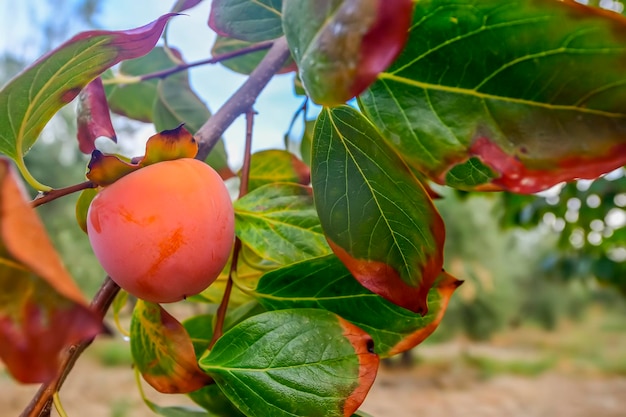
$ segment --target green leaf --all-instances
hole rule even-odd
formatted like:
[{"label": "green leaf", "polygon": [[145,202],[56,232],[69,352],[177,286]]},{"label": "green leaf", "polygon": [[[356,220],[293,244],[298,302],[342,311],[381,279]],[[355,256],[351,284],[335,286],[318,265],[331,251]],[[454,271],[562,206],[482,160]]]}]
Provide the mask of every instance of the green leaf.
[{"label": "green leaf", "polygon": [[329,417],[351,415],[363,401],[374,380],[378,365],[378,357],[371,352],[371,339],[366,333],[335,315],[326,311],[313,309],[297,309],[268,312],[258,315],[244,321],[225,333],[217,342],[211,352],[200,360],[200,366],[212,376],[227,397],[245,414],[250,417],[324,416]]},{"label": "green leaf", "polygon": [[302,82],[308,94],[315,103],[331,106],[344,103],[359,94],[376,79],[377,74],[388,66],[401,50],[407,38],[413,4],[412,0],[291,0],[283,4],[283,28],[291,51],[297,64]]},{"label": "green leaf", "polygon": [[416,4],[409,40],[403,52],[388,70],[379,75],[379,79],[359,100],[365,113],[380,129],[384,137],[408,163],[435,181],[465,188],[476,186],[477,160],[480,160],[480,181],[491,180],[492,187],[523,193],[533,193],[574,178],[593,178],[626,164],[626,74],[623,69],[626,53],[626,20],[618,14],[588,7],[572,1],[426,0]]},{"label": "green leaf", "polygon": [[188,396],[197,404],[209,411],[209,416],[224,417],[245,417],[232,403],[224,394],[217,384],[212,384],[204,387],[199,390],[189,393]]},{"label": "green leaf", "polygon": [[[210,314],[202,314],[193,316],[182,323],[188,333],[193,345],[196,357],[200,358],[208,348],[213,335],[213,329],[215,325],[215,313]],[[236,308],[229,309],[223,324],[223,329],[227,330],[247,318],[261,313],[266,310],[256,301],[250,301]],[[217,312],[217,305],[213,305],[213,306]]]},{"label": "green leaf", "polygon": [[93,337],[102,331],[101,318],[88,308],[80,291],[63,265],[50,240],[40,219],[25,199],[22,185],[7,158],[0,158],[0,358],[12,376],[22,383],[39,383],[49,381],[59,373],[59,354],[70,344]]},{"label": "green leaf", "polygon": [[282,34],[282,22],[281,18],[282,0],[213,0],[209,20],[209,26],[219,35],[251,42],[259,42],[279,38]]},{"label": "green leaf", "polygon": [[[116,113],[132,119],[150,123],[153,122],[153,109],[157,96],[158,78],[143,81],[135,80],[135,82],[119,84],[106,84],[105,88],[110,109]],[[158,46],[143,57],[121,62],[117,77],[132,79],[144,75],[172,68],[177,64],[168,53],[165,48]],[[115,78],[108,71],[103,78],[108,79]],[[180,55],[177,50],[172,50],[175,54]],[[168,126],[169,130],[175,126]]]},{"label": "green leaf", "polygon": [[98,194],[98,190],[95,188],[89,188],[82,191],[79,196],[76,203],[76,208],[75,212],[78,225],[87,234],[87,218],[88,210],[92,200]]},{"label": "green leaf", "polygon": [[374,126],[352,107],[343,106],[332,109],[323,109],[316,123],[312,153],[312,180],[315,203],[324,232],[333,250],[352,273],[364,286],[396,304],[415,312],[426,313],[426,298],[433,283],[441,272],[445,232],[443,222],[424,188],[402,161],[387,145]]},{"label": "green leaf", "polygon": [[315,123],[315,120],[306,120],[304,130],[302,135],[300,147],[300,151],[302,159],[306,164],[310,166],[311,160],[311,148],[313,139],[313,135]]},{"label": "green leaf", "polygon": [[358,283],[337,257],[331,255],[309,260],[266,273],[259,282],[255,290],[255,296],[259,302],[269,310],[297,308],[318,308],[330,311],[349,321],[368,333],[374,341],[375,352],[382,357],[388,357],[415,347],[424,340],[436,329],[444,314],[451,295],[461,282],[443,273],[428,294],[428,313],[424,316],[411,312],[392,303],[366,289]]},{"label": "green leaf", "polygon": [[[190,87],[188,73],[184,72],[169,77],[158,82],[156,90],[156,95],[152,110],[153,121],[157,131],[174,128],[182,123],[193,135],[211,117],[211,113],[207,107]],[[223,140],[221,139],[212,150],[206,161],[211,166],[225,179],[232,177],[234,174],[228,165],[228,159]]]},{"label": "green leaf", "polygon": [[264,259],[282,265],[330,253],[315,210],[310,188],[295,184],[285,183],[267,184],[256,189],[235,202],[236,230],[237,236],[259,256]]},{"label": "green leaf", "polygon": [[248,191],[251,191],[263,185],[284,182],[306,185],[310,184],[310,168],[293,154],[287,151],[281,150],[265,150],[255,153],[251,156]]},{"label": "green leaf", "polygon": [[204,386],[209,380],[208,376],[202,372],[198,366],[192,343],[184,327],[158,304],[138,300],[134,310],[131,325],[131,352],[137,368],[147,382],[159,392],[168,393],[185,393],[197,390]]},{"label": "green leaf", "polygon": [[127,31],[92,31],[79,34],[41,58],[12,80],[0,92],[0,151],[15,160],[25,178],[36,189],[46,191],[51,188],[39,183],[29,174],[23,162],[23,157],[35,142],[44,126],[57,111],[74,99],[87,84],[110,67],[123,60],[134,58],[148,53],[158,40],[165,25],[173,14],[168,14],[143,27]]}]

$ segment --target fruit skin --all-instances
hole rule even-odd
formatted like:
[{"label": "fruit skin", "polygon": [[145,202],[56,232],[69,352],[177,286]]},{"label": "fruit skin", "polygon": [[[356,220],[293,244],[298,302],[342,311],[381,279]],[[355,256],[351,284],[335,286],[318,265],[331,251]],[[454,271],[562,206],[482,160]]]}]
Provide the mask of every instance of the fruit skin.
[{"label": "fruit skin", "polygon": [[176,160],[160,162],[140,169],[123,177],[100,192],[91,203],[87,216],[87,229],[90,242],[96,256],[104,269],[117,284],[130,293],[144,300],[159,303],[175,302],[200,292],[209,286],[221,272],[228,260],[234,239],[234,209],[228,192],[220,176],[209,165],[194,159],[185,158]]}]

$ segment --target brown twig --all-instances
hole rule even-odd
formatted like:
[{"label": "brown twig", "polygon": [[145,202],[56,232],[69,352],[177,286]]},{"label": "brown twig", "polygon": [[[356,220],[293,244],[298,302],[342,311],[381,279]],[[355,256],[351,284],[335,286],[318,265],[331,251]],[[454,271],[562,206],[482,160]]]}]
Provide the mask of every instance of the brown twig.
[{"label": "brown twig", "polygon": [[272,47],[274,41],[267,41],[258,43],[230,52],[213,56],[213,57],[191,63],[181,64],[171,68],[143,75],[138,78],[143,81],[160,78],[160,79],[165,78],[175,73],[187,70],[187,69],[198,66],[218,63],[223,61],[259,51],[268,49]]},{"label": "brown twig", "polygon": [[[59,375],[49,382],[42,385],[29,404],[19,417],[49,417],[52,405],[53,395],[58,392],[78,359],[85,349],[92,343],[95,338],[90,338],[73,345],[69,346],[61,362]],[[99,318],[104,319],[105,315],[120,289],[118,285],[108,277],[107,277],[90,304],[90,309],[97,314]]]},{"label": "brown twig", "polygon": [[81,183],[66,187],[52,190],[42,194],[38,196],[33,200],[31,202],[31,207],[35,208],[54,200],[67,195],[80,191],[91,188],[97,187],[98,186],[90,181],[86,181]]},{"label": "brown twig", "polygon": [[275,39],[273,45],[263,59],[242,85],[214,115],[197,131],[195,136],[199,144],[199,150],[196,158],[202,160],[206,158],[224,132],[238,116],[249,110],[254,104],[258,96],[272,78],[282,67],[290,55],[286,39],[282,37]]},{"label": "brown twig", "polygon": [[[209,343],[208,349],[211,349],[216,342],[223,334],[223,327],[233,285],[233,275],[237,272],[237,268],[239,256],[241,250],[242,244],[239,238],[235,238],[235,240],[228,278],[222,299],[217,311],[216,322],[212,337]],[[253,124],[255,112],[251,107],[246,113],[246,136],[244,154],[244,160],[242,169],[241,180],[239,191],[239,199],[248,193],[249,176],[251,161],[252,138]]]}]

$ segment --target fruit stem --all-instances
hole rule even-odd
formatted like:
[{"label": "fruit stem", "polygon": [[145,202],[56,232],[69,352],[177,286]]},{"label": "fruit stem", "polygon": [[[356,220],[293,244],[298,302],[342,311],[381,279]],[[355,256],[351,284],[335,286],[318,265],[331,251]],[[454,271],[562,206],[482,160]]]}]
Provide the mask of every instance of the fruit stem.
[{"label": "fruit stem", "polygon": [[39,206],[64,196],[80,191],[91,188],[97,187],[97,185],[90,181],[86,181],[81,183],[62,188],[56,189],[52,189],[39,195],[33,200],[31,202],[31,207],[35,208]]}]

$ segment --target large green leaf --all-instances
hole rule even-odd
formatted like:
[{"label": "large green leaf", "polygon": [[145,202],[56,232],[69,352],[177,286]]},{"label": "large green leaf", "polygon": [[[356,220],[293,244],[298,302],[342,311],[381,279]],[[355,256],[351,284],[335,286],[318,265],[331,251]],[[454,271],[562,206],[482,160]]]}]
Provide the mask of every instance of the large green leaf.
[{"label": "large green leaf", "polygon": [[244,321],[231,329],[220,338],[209,353],[200,360],[200,367],[211,375],[228,398],[249,417],[287,417],[300,416],[341,417],[352,414],[363,401],[374,380],[378,365],[378,356],[371,352],[371,338],[357,327],[327,311],[315,309],[296,309],[267,312],[253,317]]},{"label": "large green leaf", "polygon": [[409,40],[403,52],[395,62],[361,98],[360,103],[365,113],[380,129],[386,139],[408,163],[438,182],[471,189],[482,182],[494,188],[531,193],[577,177],[592,178],[626,164],[626,19],[615,13],[584,6],[573,1],[535,0],[424,0],[416,4]]},{"label": "large green leaf", "polygon": [[[169,77],[158,82],[156,89],[156,96],[153,103],[152,112],[152,119],[157,131],[174,128],[182,122],[193,135],[211,116],[211,112],[205,104],[190,87],[188,73],[184,72]],[[223,140],[220,139],[205,161],[210,165],[225,179],[235,176],[228,164],[228,159]]]},{"label": "large green leaf", "polygon": [[302,82],[311,99],[317,103],[330,106],[344,103],[359,94],[375,80],[378,73],[386,68],[394,59],[401,50],[407,38],[413,4],[412,0],[289,0],[283,4],[283,28],[291,51],[297,64]]},{"label": "large green leaf", "polygon": [[451,295],[461,282],[443,273],[428,294],[428,314],[423,316],[399,307],[368,290],[358,283],[341,262],[333,255],[308,260],[266,273],[259,282],[255,290],[255,298],[268,309],[309,308],[321,308],[335,313],[366,331],[373,338],[375,351],[382,357],[390,356],[415,347],[430,335],[437,327],[444,314]]},{"label": "large green leaf", "polygon": [[297,261],[330,253],[330,249],[327,244],[314,206],[310,187],[288,183],[276,183],[266,185],[256,189],[235,202],[236,230],[236,235],[260,257],[281,265],[289,264]]},{"label": "large green leaf", "polygon": [[[153,110],[157,97],[157,87],[160,82],[157,78],[143,81],[118,84],[109,84],[105,86],[108,100],[111,110],[126,117],[145,122],[153,122]],[[143,75],[169,69],[177,64],[163,47],[158,46],[143,57],[125,61],[120,65],[117,77],[130,78],[139,77]],[[104,78],[109,79],[113,77],[112,72],[107,72]],[[170,50],[176,57],[181,58],[177,50]],[[170,126],[166,129],[170,129],[176,126]]]},{"label": "large green leaf", "polygon": [[186,393],[202,388],[209,380],[208,376],[202,372],[198,366],[194,349],[190,338],[184,327],[158,304],[138,300],[135,306],[131,323],[131,352],[136,366],[148,383],[160,392],[169,393]]},{"label": "large green leaf", "polygon": [[213,0],[209,20],[209,25],[218,35],[251,42],[257,42],[279,38],[282,34],[282,22],[281,18],[282,0]]},{"label": "large green leaf", "polygon": [[44,126],[57,111],[75,98],[88,83],[107,69],[121,61],[141,56],[149,52],[158,40],[165,25],[172,14],[168,14],[143,27],[126,31],[92,31],[79,34],[41,58],[9,82],[0,92],[0,151],[15,160],[22,173],[32,186],[43,191],[50,189],[32,178],[24,166],[23,157],[35,142]]},{"label": "large green leaf", "polygon": [[334,251],[358,280],[370,290],[411,311],[427,313],[426,299],[431,286],[441,271],[443,260],[442,252],[445,235],[443,222],[424,188],[402,161],[388,146],[373,125],[352,107],[343,106],[322,111],[316,123],[312,151],[312,180],[315,202],[323,229]]}]

